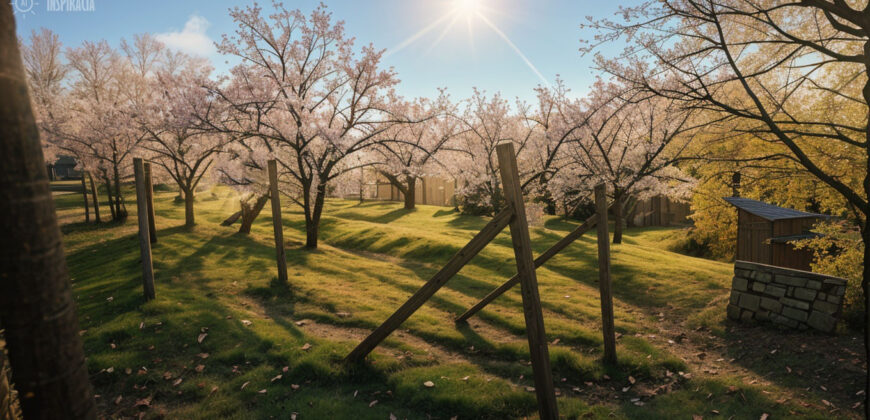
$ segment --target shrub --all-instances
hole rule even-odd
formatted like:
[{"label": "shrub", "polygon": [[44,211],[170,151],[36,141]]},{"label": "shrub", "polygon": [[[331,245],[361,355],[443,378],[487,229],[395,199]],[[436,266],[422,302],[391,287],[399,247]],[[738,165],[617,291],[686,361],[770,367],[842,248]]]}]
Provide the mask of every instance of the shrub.
[{"label": "shrub", "polygon": [[864,327],[864,294],[861,286],[863,267],[864,244],[857,226],[846,221],[820,222],[813,231],[822,235],[816,238],[794,242],[798,249],[805,248],[811,250],[814,255],[814,260],[811,266],[813,271],[846,279],[848,283],[844,299],[842,316],[849,326],[856,329]]}]

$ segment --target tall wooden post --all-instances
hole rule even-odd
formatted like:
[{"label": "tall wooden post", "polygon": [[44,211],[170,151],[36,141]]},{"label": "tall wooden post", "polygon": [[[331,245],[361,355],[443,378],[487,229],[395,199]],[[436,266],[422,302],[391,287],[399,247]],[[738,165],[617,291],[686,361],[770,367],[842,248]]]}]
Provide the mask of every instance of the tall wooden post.
[{"label": "tall wooden post", "polygon": [[594,186],[594,193],[598,218],[597,228],[600,296],[602,315],[602,324],[604,347],[604,361],[610,364],[617,363],[615,338],[613,308],[610,272],[610,260],[609,239],[607,221],[606,185],[602,183]]},{"label": "tall wooden post", "polygon": [[274,159],[268,161],[268,171],[270,186],[270,190],[274,231],[274,235],[276,247],[276,254],[278,275],[278,279],[281,284],[287,284],[288,281],[283,236],[283,227],[277,176],[277,163]]},{"label": "tall wooden post", "polygon": [[94,181],[93,177],[89,171],[84,172],[88,177],[90,186],[91,194],[95,216],[95,220],[97,223],[101,223],[101,220],[99,204],[96,185]]},{"label": "tall wooden post", "polygon": [[147,301],[155,298],[155,292],[149,227],[146,185],[143,162],[141,158],[134,158],[134,172],[136,189],[139,236],[141,258],[143,269],[143,284],[144,296]]},{"label": "tall wooden post", "polygon": [[84,203],[86,224],[90,222],[90,216],[88,196],[85,180],[85,173],[82,171],[81,178],[82,194]]},{"label": "tall wooden post", "polygon": [[145,187],[147,203],[147,208],[149,227],[149,235],[151,243],[157,243],[157,239],[155,219],[155,212],[153,202],[153,189],[151,168],[151,164],[145,161],[144,165],[145,183]]},{"label": "tall wooden post", "polygon": [[509,224],[521,288],[525,319],[537,399],[541,419],[558,419],[558,413],[542,313],[527,221],[513,142],[505,142],[497,145],[497,152],[506,203],[514,209],[514,215]]}]

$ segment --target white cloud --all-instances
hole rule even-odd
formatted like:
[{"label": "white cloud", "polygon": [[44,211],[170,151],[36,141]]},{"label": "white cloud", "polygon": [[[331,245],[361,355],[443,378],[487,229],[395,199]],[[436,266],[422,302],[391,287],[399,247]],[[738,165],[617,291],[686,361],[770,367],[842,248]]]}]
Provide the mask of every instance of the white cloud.
[{"label": "white cloud", "polygon": [[184,52],[193,55],[207,57],[215,52],[214,42],[206,35],[206,31],[211,24],[208,20],[201,16],[197,15],[192,15],[185,24],[184,28],[180,31],[174,31],[156,34],[155,38],[159,41],[165,44],[168,48]]}]

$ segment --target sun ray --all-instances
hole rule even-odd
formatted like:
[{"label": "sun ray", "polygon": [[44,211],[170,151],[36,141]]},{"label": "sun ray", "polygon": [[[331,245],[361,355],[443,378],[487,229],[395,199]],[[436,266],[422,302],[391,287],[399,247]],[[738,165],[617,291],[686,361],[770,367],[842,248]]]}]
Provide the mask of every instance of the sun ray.
[{"label": "sun ray", "polygon": [[446,25],[444,29],[425,52],[423,55],[426,55],[439,44],[439,43],[450,31],[459,19],[461,17],[456,13],[452,13],[453,19]]},{"label": "sun ray", "polygon": [[545,86],[549,87],[549,83],[547,80],[521,51],[509,38],[505,33],[504,33],[484,15],[480,13],[477,13],[477,17],[479,18],[506,42],[525,63],[539,78]]},{"label": "sun ray", "polygon": [[447,13],[420,30],[391,49],[388,49],[384,56],[387,57],[400,51],[413,43],[421,37],[432,30],[448,18],[454,14],[452,13]]}]

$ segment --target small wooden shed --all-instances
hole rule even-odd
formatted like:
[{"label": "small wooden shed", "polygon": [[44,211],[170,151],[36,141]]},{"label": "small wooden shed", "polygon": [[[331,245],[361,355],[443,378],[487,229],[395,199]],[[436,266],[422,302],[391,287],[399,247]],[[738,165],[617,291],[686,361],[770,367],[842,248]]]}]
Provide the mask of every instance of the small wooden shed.
[{"label": "small wooden shed", "polygon": [[741,197],[723,197],[724,200],[738,209],[738,228],[736,254],[736,259],[739,260],[809,271],[813,256],[811,251],[804,249],[796,249],[790,242],[797,240],[811,238],[816,235],[810,231],[819,220],[831,218],[830,216],[781,207],[760,201]]},{"label": "small wooden shed", "polygon": [[680,202],[663,195],[659,195],[647,199],[638,201],[626,218],[631,222],[630,226],[636,227],[659,226],[676,226],[687,225],[692,222],[689,218],[690,212],[690,205],[687,203]]}]

